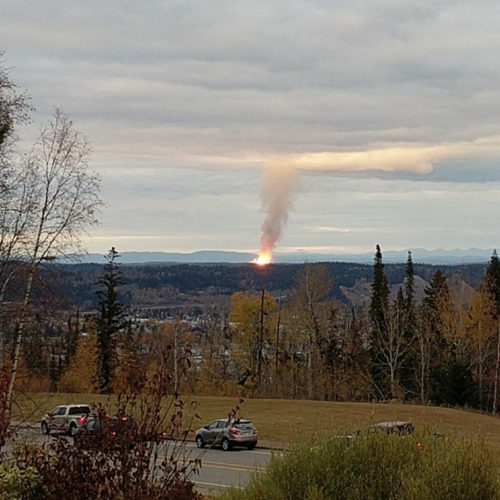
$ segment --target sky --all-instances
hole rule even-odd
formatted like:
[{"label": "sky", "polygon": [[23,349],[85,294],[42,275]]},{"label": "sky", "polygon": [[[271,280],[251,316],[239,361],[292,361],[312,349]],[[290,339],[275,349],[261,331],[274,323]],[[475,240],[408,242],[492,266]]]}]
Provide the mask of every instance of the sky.
[{"label": "sky", "polygon": [[[29,93],[34,107],[33,124],[20,132],[27,145],[57,106],[63,109],[92,143],[91,168],[102,176],[102,197],[105,203],[99,224],[83,241],[90,252],[105,252],[113,245],[119,250],[190,252],[198,250],[259,251],[263,224],[270,217],[279,226],[273,244],[278,252],[365,253],[380,245],[383,250],[421,248],[500,248],[500,3],[495,0],[421,0],[417,1],[255,0],[166,1],[92,0],[4,0],[0,2],[0,50],[12,81]],[[278,218],[272,216],[278,202]]]}]

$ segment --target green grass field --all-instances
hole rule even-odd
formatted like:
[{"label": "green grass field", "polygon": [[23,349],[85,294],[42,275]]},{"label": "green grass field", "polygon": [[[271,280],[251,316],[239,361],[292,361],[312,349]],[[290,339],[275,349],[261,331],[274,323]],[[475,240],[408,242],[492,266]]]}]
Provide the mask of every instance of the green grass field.
[{"label": "green grass field", "polygon": [[[383,420],[411,420],[417,429],[443,433],[452,436],[475,438],[480,436],[488,442],[496,457],[500,471],[500,417],[465,410],[403,404],[345,403],[299,400],[246,399],[240,406],[242,416],[252,420],[258,428],[261,442],[270,446],[287,447],[295,443],[318,437],[345,434]],[[59,404],[70,403],[103,403],[112,405],[114,400],[103,395],[69,394],[33,394],[29,396],[17,395],[13,409],[13,420],[33,422],[38,421],[44,413]],[[237,398],[198,396],[183,397],[185,404],[185,412],[188,419],[195,411],[201,416],[201,420],[193,419],[191,427],[195,429],[215,418],[225,417],[238,402]],[[196,401],[196,408],[190,402]]]}]

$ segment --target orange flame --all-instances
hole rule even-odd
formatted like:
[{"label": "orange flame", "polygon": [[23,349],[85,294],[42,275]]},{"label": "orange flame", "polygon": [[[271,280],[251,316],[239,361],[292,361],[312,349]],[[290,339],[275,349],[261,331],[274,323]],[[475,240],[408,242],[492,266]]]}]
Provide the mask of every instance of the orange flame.
[{"label": "orange flame", "polygon": [[264,266],[272,262],[272,254],[268,251],[261,251],[258,256],[254,259],[251,262],[260,266]]}]

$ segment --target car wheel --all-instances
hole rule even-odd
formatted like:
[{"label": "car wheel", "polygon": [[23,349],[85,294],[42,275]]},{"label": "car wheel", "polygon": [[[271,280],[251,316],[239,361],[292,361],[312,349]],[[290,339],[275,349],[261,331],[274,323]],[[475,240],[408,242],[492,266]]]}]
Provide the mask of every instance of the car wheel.
[{"label": "car wheel", "polygon": [[68,435],[74,437],[74,436],[76,433],[77,429],[75,424],[73,423],[71,423],[69,428]]},{"label": "car wheel", "polygon": [[227,451],[229,451],[231,448],[231,444],[227,438],[224,438],[221,444],[222,448],[222,450]]},{"label": "car wheel", "polygon": [[205,444],[201,436],[197,436],[195,440],[198,448],[204,448],[205,446]]},{"label": "car wheel", "polygon": [[252,443],[252,444],[247,445],[247,449],[250,450],[254,449],[256,445],[256,443]]},{"label": "car wheel", "polygon": [[45,421],[41,423],[41,430],[42,434],[49,435],[50,431],[48,426],[46,422]]}]

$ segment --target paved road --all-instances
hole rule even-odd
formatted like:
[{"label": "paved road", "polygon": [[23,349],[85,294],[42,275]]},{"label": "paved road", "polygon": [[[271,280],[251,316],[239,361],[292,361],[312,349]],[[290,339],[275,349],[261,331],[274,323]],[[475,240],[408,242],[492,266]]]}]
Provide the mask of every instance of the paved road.
[{"label": "paved road", "polygon": [[278,454],[279,452],[258,448],[253,450],[239,449],[235,449],[226,452],[219,449],[198,450],[194,444],[188,443],[187,448],[189,451],[193,449],[193,456],[199,455],[201,450],[202,467],[199,475],[192,478],[195,483],[205,491],[219,490],[231,487],[242,487],[246,485],[251,475],[263,473],[273,454]]},{"label": "paved road", "polygon": [[[199,474],[191,478],[201,492],[208,493],[233,487],[244,487],[252,474],[261,474],[273,455],[278,455],[282,452],[261,448],[257,448],[253,450],[241,449],[236,448],[225,452],[218,448],[208,449],[198,449],[194,443],[186,443],[186,458],[195,458],[200,457],[202,461],[202,466]],[[27,440],[37,442],[44,442],[57,438],[53,436],[42,435],[38,426],[29,426],[18,429],[17,440]]]}]

